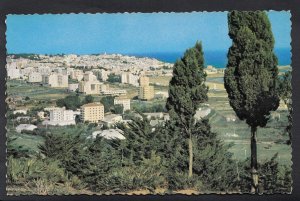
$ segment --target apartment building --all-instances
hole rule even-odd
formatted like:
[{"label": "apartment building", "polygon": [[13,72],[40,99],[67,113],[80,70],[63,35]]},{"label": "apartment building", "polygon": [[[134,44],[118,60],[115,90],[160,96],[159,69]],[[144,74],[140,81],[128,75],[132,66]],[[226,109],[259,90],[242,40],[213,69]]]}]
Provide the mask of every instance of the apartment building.
[{"label": "apartment building", "polygon": [[144,100],[150,100],[154,98],[154,88],[153,86],[149,86],[149,77],[143,76],[141,76],[139,81],[140,81],[139,95],[139,99]]},{"label": "apartment building", "polygon": [[139,76],[133,74],[131,73],[125,72],[121,74],[121,83],[135,85],[133,86],[138,86],[139,84],[138,79],[139,81]]},{"label": "apartment building", "polygon": [[115,97],[114,100],[114,105],[117,105],[118,104],[123,106],[123,111],[130,110],[130,100],[129,98],[121,97]]},{"label": "apartment building", "polygon": [[100,89],[101,83],[98,81],[96,76],[91,72],[86,72],[83,77],[84,81],[79,82],[79,92],[86,94],[98,94],[100,93]]},{"label": "apartment building", "polygon": [[66,74],[56,73],[52,73],[49,75],[43,75],[42,78],[42,82],[49,85],[50,87],[63,88],[68,88],[68,76]]},{"label": "apartment building", "polygon": [[37,83],[42,82],[42,74],[38,72],[33,72],[29,74],[28,77],[28,82],[31,83]]},{"label": "apartment building", "polygon": [[103,120],[104,116],[104,105],[99,102],[95,102],[93,103],[89,103],[81,106],[81,120],[84,122],[88,121],[90,122],[97,123],[102,120]]},{"label": "apartment building", "polygon": [[47,124],[52,125],[57,125],[61,126],[70,125],[75,125],[75,115],[73,111],[71,110],[67,110],[63,107],[64,108],[56,108],[52,110],[50,110],[50,119],[47,123]]},{"label": "apartment building", "polygon": [[140,76],[139,83],[141,87],[145,86],[149,86],[149,77],[143,76],[141,78]]},{"label": "apartment building", "polygon": [[70,72],[70,75],[71,79],[78,80],[76,81],[81,81],[82,80],[84,75],[83,71],[78,69],[74,69],[74,70]]},{"label": "apartment building", "polygon": [[139,99],[144,100],[150,100],[154,98],[154,87],[152,86],[141,86],[139,89]]}]

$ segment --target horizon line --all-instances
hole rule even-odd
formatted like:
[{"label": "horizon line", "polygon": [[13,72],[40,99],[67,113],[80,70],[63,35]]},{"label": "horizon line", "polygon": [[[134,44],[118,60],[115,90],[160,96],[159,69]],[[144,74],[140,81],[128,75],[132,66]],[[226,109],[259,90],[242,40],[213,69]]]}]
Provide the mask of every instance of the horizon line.
[{"label": "horizon line", "polygon": [[[5,54],[9,55],[13,55],[26,54],[31,55],[29,54],[36,55],[74,55],[99,55],[106,54],[110,55],[114,54],[129,55],[139,55],[137,56],[144,54],[165,54],[163,53],[173,54],[184,53],[184,51],[166,51],[162,52],[125,52],[121,53],[111,52],[104,52],[86,53],[66,53],[62,52],[58,53],[36,53],[30,52],[14,53],[8,52]],[[228,51],[228,49],[209,49],[202,52],[205,54],[205,52],[224,51]],[[278,47],[273,49],[274,50],[290,49],[291,52],[291,47]]]}]

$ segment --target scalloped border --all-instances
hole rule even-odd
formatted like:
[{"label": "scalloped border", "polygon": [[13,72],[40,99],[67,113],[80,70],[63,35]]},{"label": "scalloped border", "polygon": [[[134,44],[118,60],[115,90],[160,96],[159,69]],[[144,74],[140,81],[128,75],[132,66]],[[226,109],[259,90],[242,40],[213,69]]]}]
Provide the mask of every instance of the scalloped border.
[{"label": "scalloped border", "polygon": [[[49,196],[55,197],[64,196],[112,196],[116,195],[120,196],[137,195],[140,197],[144,196],[153,196],[176,195],[192,196],[205,195],[252,195],[254,196],[258,194],[238,192],[211,192],[209,191],[201,193],[202,192],[196,193],[179,193],[181,192],[169,193],[166,192],[162,193],[125,193],[127,192],[121,193],[95,193],[89,194],[85,193],[79,194],[74,193],[64,194],[52,194],[48,195],[32,194],[7,194],[7,165],[8,161],[7,154],[7,122],[5,128],[6,131],[5,136],[6,140],[5,143],[6,163],[5,161],[6,171],[6,181],[5,185],[6,196],[10,197],[19,196],[36,196],[40,197]],[[168,13],[172,14],[177,13],[183,14],[194,13],[220,13],[229,12],[235,10],[234,8],[233,10],[203,11],[191,11],[177,12],[173,11],[169,12],[112,12],[81,12],[75,13],[77,12],[52,13],[51,12],[47,13],[40,13],[18,14],[7,14],[5,17],[5,22],[6,28],[5,33],[6,45],[5,43],[6,55],[7,59],[7,17],[10,15],[26,16],[39,15],[76,15],[80,14],[85,15],[96,15],[107,14],[111,15],[120,14],[151,14]],[[293,193],[294,173],[294,165],[293,161],[294,155],[293,150],[293,139],[291,145],[291,158],[292,178],[292,182],[291,180],[292,186],[290,192],[277,193],[262,193],[257,195],[290,195]],[[293,67],[292,40],[293,16],[291,10],[275,10],[272,9],[268,10],[262,10],[269,12],[269,11],[276,12],[287,12],[291,15],[289,19],[291,24],[290,41],[290,50],[291,62],[290,66]],[[5,119],[7,116],[8,105],[7,100],[7,93],[5,90],[5,108],[6,110],[5,115]],[[7,91],[7,60],[5,60],[5,69],[6,73],[5,78],[5,88]],[[293,91],[294,86],[292,81],[292,93]],[[295,102],[292,102],[292,107],[294,107]],[[292,125],[292,137],[294,128]],[[293,68],[292,70],[292,79],[293,81]],[[293,99],[293,92],[292,94],[292,101]],[[246,11],[252,11],[251,9]],[[293,122],[294,124],[294,117]]]}]

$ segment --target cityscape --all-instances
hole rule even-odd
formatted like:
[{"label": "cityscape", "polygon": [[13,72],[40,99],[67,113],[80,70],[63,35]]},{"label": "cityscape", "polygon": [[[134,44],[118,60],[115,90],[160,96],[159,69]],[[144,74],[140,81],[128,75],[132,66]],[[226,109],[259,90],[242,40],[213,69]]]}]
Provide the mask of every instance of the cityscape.
[{"label": "cityscape", "polygon": [[[159,61],[155,59],[147,58],[139,58],[131,56],[113,55],[108,55],[105,54],[96,56],[83,56],[71,55],[57,56],[33,55],[32,58],[15,58],[16,56],[12,55],[7,58],[7,76],[8,80],[16,81],[17,80],[25,85],[41,86],[49,88],[59,89],[66,94],[76,94],[82,96],[89,95],[99,97],[114,96],[113,104],[121,107],[122,112],[117,114],[111,114],[111,111],[105,113],[104,106],[101,102],[94,102],[85,104],[73,111],[64,107],[57,107],[57,105],[50,104],[37,113],[37,117],[43,120],[42,126],[48,125],[59,126],[76,125],[76,116],[83,122],[99,123],[100,121],[105,125],[112,125],[117,122],[125,122],[122,118],[123,113],[131,110],[131,101],[143,101],[146,103],[154,100],[164,100],[168,97],[167,82],[153,82],[156,80],[169,80],[172,75],[172,64]],[[8,99],[10,103],[9,107],[14,110],[15,115],[20,114],[18,120],[25,119],[36,118],[33,116],[21,116],[27,114],[28,107],[19,106],[29,96],[17,96],[13,94],[9,94]],[[205,71],[209,75],[217,75],[222,76],[224,69],[208,66]],[[23,129],[32,131],[38,127],[30,124],[21,124],[16,128],[20,133]],[[168,114],[162,111],[157,113],[145,113],[151,117],[162,116],[168,120]],[[203,111],[199,110],[197,114],[199,118],[204,117],[209,114],[208,110]],[[213,90],[223,90],[217,88],[218,83],[211,84]],[[155,86],[163,89],[159,90],[154,90]],[[154,80],[150,83],[149,79]]]},{"label": "cityscape", "polygon": [[[291,77],[290,42],[286,39],[290,31],[290,25],[281,23],[290,16],[290,12],[260,11],[233,11],[219,13],[155,14],[93,15],[77,14],[57,16],[53,15],[37,15],[22,17],[18,15],[8,16],[8,52],[6,60],[7,146],[7,194],[13,195],[124,194],[158,194],[249,193],[256,194],[269,193],[292,193],[292,134]],[[53,33],[49,34],[44,43],[32,43],[33,48],[19,39],[20,27],[27,18],[32,18],[38,32],[45,32],[44,19],[57,23],[58,39],[52,40]],[[76,16],[92,26],[82,25],[99,33],[97,40],[91,41],[88,37],[76,42],[76,35],[88,34],[81,29],[74,29],[78,24],[72,18]],[[176,19],[184,26],[187,19],[193,24],[220,31],[212,34],[205,29],[187,27],[180,34],[168,33],[164,23],[169,22],[169,29],[179,29],[172,19]],[[100,21],[112,34],[112,39],[103,34],[103,30],[94,28]],[[181,52],[179,57],[163,59],[163,55],[171,56],[170,52],[176,45],[176,52]],[[158,32],[168,34],[160,39],[147,33],[159,28]],[[30,31],[24,40],[35,40],[39,35]],[[150,26],[138,25],[135,32],[127,31],[133,24],[142,22]],[[159,56],[150,51],[151,44],[160,50]],[[223,50],[209,52],[209,43]],[[62,28],[59,19],[74,23]],[[121,44],[113,48],[108,41]],[[115,27],[107,22],[119,23],[120,27]],[[149,19],[155,20],[159,25],[150,24]],[[89,52],[81,53],[87,46],[91,48]],[[134,48],[140,53],[135,54],[128,51]],[[227,58],[221,58],[225,50]],[[79,42],[82,48],[74,47]],[[210,19],[216,23],[206,23]],[[74,37],[69,36],[73,29]],[[52,45],[58,41],[59,45]]]}]

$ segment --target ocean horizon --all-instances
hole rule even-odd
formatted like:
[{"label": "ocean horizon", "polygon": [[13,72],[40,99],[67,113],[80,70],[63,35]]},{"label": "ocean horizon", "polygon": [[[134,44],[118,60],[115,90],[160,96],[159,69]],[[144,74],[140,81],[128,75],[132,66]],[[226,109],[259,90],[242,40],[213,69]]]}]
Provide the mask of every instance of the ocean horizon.
[{"label": "ocean horizon", "polygon": [[[227,64],[227,54],[228,50],[212,50],[208,51],[204,52],[205,65],[211,65],[218,68],[225,68]],[[128,55],[140,57],[145,57],[154,58],[161,61],[170,63],[174,63],[183,56],[183,52],[163,52],[165,53],[159,52],[161,53],[142,53],[128,54]],[[281,48],[279,49],[275,49],[274,51],[278,59],[278,64],[282,66],[289,65],[291,65],[291,52],[289,48]]]}]

